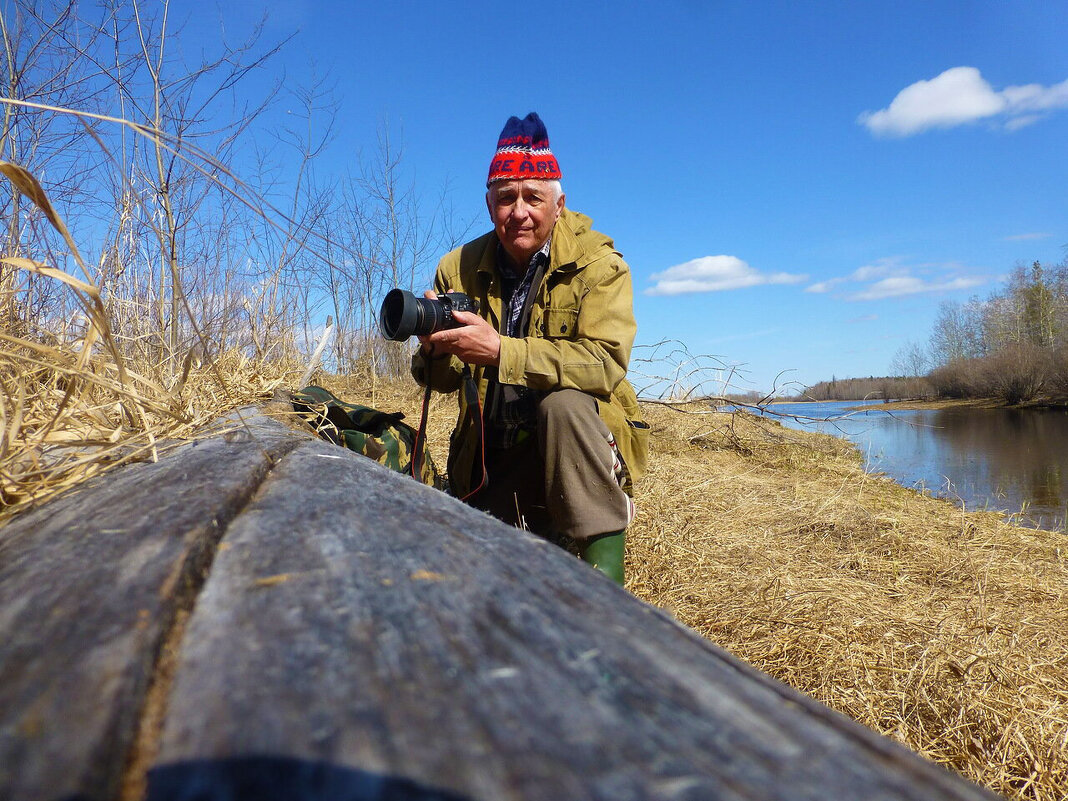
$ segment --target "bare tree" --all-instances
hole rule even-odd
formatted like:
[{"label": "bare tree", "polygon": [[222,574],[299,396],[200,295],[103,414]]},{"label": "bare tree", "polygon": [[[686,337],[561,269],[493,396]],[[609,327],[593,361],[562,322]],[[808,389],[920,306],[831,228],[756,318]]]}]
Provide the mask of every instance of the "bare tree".
[{"label": "bare tree", "polygon": [[429,286],[437,259],[454,245],[454,236],[461,228],[445,202],[446,193],[431,216],[424,213],[415,182],[404,170],[403,149],[395,143],[387,124],[379,130],[374,158],[361,164],[359,174],[347,181],[344,190],[344,217],[339,221],[340,233],[353,259],[333,285],[335,316],[339,323],[338,358],[348,365],[365,364],[373,379],[380,372],[396,375],[406,372],[408,360],[407,345],[381,339],[377,334],[377,303],[390,288],[399,287],[421,292]]},{"label": "bare tree", "polygon": [[938,364],[945,364],[958,359],[975,358],[982,356],[986,349],[987,329],[986,322],[988,309],[976,297],[964,305],[947,300],[941,304],[931,337],[930,351],[932,360]]},{"label": "bare tree", "polygon": [[[76,119],[58,117],[40,105],[93,109],[100,105],[102,70],[83,54],[97,48],[103,40],[100,20],[79,19],[75,1],[27,1],[8,4],[0,14],[0,37],[4,51],[0,63],[0,81],[4,97],[22,102],[3,104],[0,125],[0,158],[45,178],[54,189],[50,194],[52,205],[66,217],[92,193],[94,168],[100,159],[87,148],[90,139]],[[23,330],[32,330],[42,318],[65,319],[64,298],[56,284],[0,265],[0,319]],[[61,251],[48,253],[56,237],[33,204],[25,204],[13,186],[6,185],[5,193],[0,199],[0,213],[5,221],[2,250],[4,256],[52,256],[51,261],[62,263]],[[35,243],[31,252],[26,249],[31,237]]]},{"label": "bare tree", "polygon": [[[282,45],[261,43],[261,26],[236,46],[223,43],[191,59],[178,47],[181,32],[167,0],[102,0],[85,19],[74,0],[13,0],[0,22],[3,50],[0,73],[6,92],[0,142],[3,158],[24,164],[45,183],[85,252],[96,253],[84,278],[100,288],[121,346],[171,376],[194,347],[202,353],[235,348],[264,359],[308,349],[328,315],[338,321],[332,363],[336,369],[399,372],[407,368],[407,347],[377,337],[377,302],[394,285],[418,291],[430,285],[434,262],[464,236],[469,225],[457,225],[444,187],[436,207],[428,210],[403,159],[403,151],[386,125],[380,129],[373,157],[339,180],[318,173],[314,166],[331,141],[332,100],[322,82],[291,92],[295,112],[276,131],[272,149],[245,145],[270,112],[271,91],[250,104],[240,90],[251,71],[266,63]],[[67,319],[64,296],[37,274],[0,269],[0,310],[7,327],[13,314],[58,325]],[[5,214],[6,255],[18,255],[30,240],[43,249],[55,233],[30,231],[38,214],[13,193],[0,199]],[[253,191],[235,175],[234,162],[254,173],[260,190]],[[39,260],[62,267],[67,257],[58,249]],[[255,153],[260,172],[247,165]]]},{"label": "bare tree", "polygon": [[[139,188],[148,205],[142,218],[145,233],[155,238],[159,280],[156,284],[160,330],[166,330],[168,357],[177,356],[182,335],[182,320],[189,318],[183,277],[200,279],[200,292],[212,292],[220,287],[212,278],[219,275],[217,264],[181,264],[181,255],[195,250],[196,244],[186,241],[205,232],[203,227],[189,228],[201,210],[217,210],[228,197],[219,191],[218,181],[223,179],[221,164],[229,160],[235,144],[263,111],[270,97],[251,103],[239,101],[233,90],[251,72],[277,53],[281,45],[263,48],[258,44],[263,26],[258,26],[244,42],[235,46],[222,45],[219,52],[191,65],[173,54],[174,34],[170,29],[169,2],[163,0],[155,13],[145,13],[143,2],[111,2],[115,52],[121,52],[130,44],[121,34],[128,13],[140,58],[139,72],[124,76],[116,63],[115,86],[124,115],[154,132],[149,144],[124,153],[131,170],[130,184]],[[209,165],[196,161],[192,151],[211,151],[215,161]]]}]

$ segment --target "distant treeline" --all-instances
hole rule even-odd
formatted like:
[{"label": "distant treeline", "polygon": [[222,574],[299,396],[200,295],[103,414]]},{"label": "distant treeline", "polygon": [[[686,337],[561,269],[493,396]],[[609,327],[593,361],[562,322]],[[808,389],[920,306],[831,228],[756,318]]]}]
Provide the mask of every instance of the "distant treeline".
[{"label": "distant treeline", "polygon": [[947,398],[995,397],[1012,404],[1042,398],[1068,400],[1068,263],[1067,259],[1056,266],[1046,266],[1037,261],[1029,268],[1017,267],[1002,290],[983,300],[973,298],[964,304],[947,302],[942,305],[930,339],[929,351],[933,368],[926,374],[934,393]]},{"label": "distant treeline", "polygon": [[799,399],[832,400],[927,398],[995,398],[1011,403],[1044,400],[1068,403],[1068,259],[1050,267],[1036,261],[1029,267],[1017,266],[1003,288],[983,300],[975,296],[965,303],[943,302],[927,345],[911,343],[900,350],[891,365],[896,376],[838,379],[820,382],[800,392]]},{"label": "distant treeline", "polygon": [[848,400],[878,400],[926,397],[930,391],[924,379],[920,378],[892,377],[874,377],[837,379],[832,377],[831,381],[823,381],[806,388],[798,395],[797,400],[827,401]]}]

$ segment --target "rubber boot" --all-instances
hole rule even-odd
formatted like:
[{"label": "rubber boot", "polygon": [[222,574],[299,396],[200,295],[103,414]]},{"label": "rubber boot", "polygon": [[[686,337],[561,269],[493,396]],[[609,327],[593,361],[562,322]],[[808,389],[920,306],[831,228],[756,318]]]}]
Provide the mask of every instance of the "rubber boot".
[{"label": "rubber boot", "polygon": [[624,548],[625,530],[595,536],[579,542],[579,553],[582,560],[604,573],[619,585],[624,585]]}]

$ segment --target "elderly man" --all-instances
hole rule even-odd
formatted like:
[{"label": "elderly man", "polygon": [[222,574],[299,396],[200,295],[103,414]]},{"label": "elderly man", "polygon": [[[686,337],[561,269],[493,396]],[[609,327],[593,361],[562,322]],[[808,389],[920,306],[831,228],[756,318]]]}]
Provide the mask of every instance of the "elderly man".
[{"label": "elderly man", "polygon": [[560,183],[561,173],[541,119],[533,112],[524,119],[510,118],[504,127],[488,174],[486,200],[493,231],[447,254],[438,265],[434,290],[463,292],[479,302],[478,313],[457,312],[454,319],[463,325],[424,336],[411,366],[416,380],[441,392],[459,391],[459,417],[450,442],[449,475],[455,494],[510,524],[527,528],[576,551],[584,559],[622,584],[625,530],[634,514],[630,493],[645,464],[648,428],[641,418],[635,394],[625,377],[635,330],[630,272],[611,239],[591,229],[591,219],[567,208]]}]

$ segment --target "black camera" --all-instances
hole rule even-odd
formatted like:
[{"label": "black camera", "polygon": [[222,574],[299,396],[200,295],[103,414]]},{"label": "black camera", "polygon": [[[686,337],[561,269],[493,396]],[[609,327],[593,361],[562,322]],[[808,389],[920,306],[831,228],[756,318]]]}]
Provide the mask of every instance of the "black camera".
[{"label": "black camera", "polygon": [[379,316],[380,331],[384,338],[402,342],[414,335],[428,335],[437,331],[461,326],[453,317],[454,312],[477,312],[478,303],[464,293],[454,292],[438,295],[436,299],[418,298],[411,291],[395,288],[386,295],[382,303]]}]

